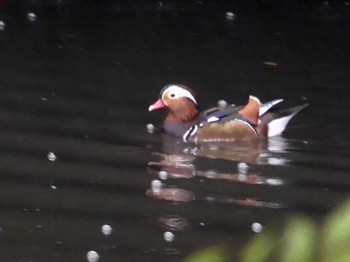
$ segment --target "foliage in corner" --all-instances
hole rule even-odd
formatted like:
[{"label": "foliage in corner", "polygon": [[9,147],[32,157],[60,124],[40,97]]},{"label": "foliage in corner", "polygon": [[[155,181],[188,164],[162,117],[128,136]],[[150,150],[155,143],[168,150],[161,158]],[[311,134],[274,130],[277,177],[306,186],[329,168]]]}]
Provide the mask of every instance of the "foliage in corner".
[{"label": "foliage in corner", "polygon": [[[287,223],[284,231],[279,233],[267,228],[259,235],[252,240],[244,249],[239,257],[241,262],[261,262],[274,261],[293,262],[297,261],[310,262],[346,262],[350,261],[350,201],[338,208],[331,214],[327,218],[322,227],[317,226],[315,222],[305,217],[299,216],[291,218]],[[232,254],[229,249],[222,246],[215,246],[197,252],[186,258],[184,262],[220,262],[233,261],[237,254]]]}]

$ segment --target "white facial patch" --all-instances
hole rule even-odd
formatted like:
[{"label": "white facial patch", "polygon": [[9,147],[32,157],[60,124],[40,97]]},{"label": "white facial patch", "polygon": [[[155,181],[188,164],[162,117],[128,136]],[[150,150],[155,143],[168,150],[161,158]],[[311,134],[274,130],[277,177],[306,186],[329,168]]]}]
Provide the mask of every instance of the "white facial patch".
[{"label": "white facial patch", "polygon": [[197,106],[197,102],[191,93],[187,90],[179,86],[175,85],[170,85],[165,91],[162,96],[162,100],[164,101],[164,96],[166,96],[171,99],[177,99],[183,97],[185,97],[189,99],[195,103]]}]

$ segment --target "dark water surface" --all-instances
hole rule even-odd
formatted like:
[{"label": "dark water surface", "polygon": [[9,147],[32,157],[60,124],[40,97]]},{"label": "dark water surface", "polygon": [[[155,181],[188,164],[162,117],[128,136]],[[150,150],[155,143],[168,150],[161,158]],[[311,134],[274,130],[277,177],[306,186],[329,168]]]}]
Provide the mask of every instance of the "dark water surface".
[{"label": "dark water surface", "polygon": [[[293,4],[255,1],[248,5],[243,2],[185,1],[181,2],[121,1],[87,2],[45,1],[0,1],[0,20],[6,23],[0,34],[0,261],[85,261],[88,250],[97,251],[101,261],[178,261],[191,252],[218,243],[231,243],[235,253],[255,234],[252,229],[253,223],[282,225],[287,217],[296,213],[302,213],[321,221],[330,210],[350,195],[350,106],[348,101],[350,84],[350,8],[348,2],[337,1],[310,5],[297,2]],[[264,101],[282,97],[293,102],[307,101],[311,104],[293,120],[284,135],[256,145],[221,144],[200,146],[180,143],[171,139],[146,133],[146,123],[160,123],[165,113],[148,113],[147,108],[157,97],[161,87],[172,82],[185,83],[197,90],[204,108],[214,105],[221,98],[240,104],[245,102],[249,94],[255,94]],[[100,230],[105,224],[114,230],[106,237]],[[168,242],[163,238],[166,231],[174,233],[174,241]],[[151,190],[154,179],[162,182],[162,188]],[[227,19],[225,12],[234,12],[235,20]]]}]

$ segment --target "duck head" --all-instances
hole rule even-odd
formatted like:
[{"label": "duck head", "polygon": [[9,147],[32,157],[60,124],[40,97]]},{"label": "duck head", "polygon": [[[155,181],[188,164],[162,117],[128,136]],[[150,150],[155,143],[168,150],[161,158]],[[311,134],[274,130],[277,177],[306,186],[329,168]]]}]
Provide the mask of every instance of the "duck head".
[{"label": "duck head", "polygon": [[169,110],[169,114],[167,118],[168,119],[176,121],[181,121],[186,122],[193,121],[198,115],[198,105],[196,100],[193,94],[193,91],[188,87],[183,85],[175,84],[171,84],[166,86],[161,90],[160,94],[160,98],[153,104],[149,107],[149,111],[158,110],[156,109],[166,108]]},{"label": "duck head", "polygon": [[149,107],[149,111],[153,111],[159,109],[166,108],[169,112],[166,118],[163,123],[163,130],[168,134],[179,137],[183,135],[187,130],[190,127],[198,120],[199,112],[198,108],[198,104],[193,94],[193,91],[188,87],[184,85],[176,84],[171,84],[166,86],[161,90],[160,94],[160,98],[153,104]]}]

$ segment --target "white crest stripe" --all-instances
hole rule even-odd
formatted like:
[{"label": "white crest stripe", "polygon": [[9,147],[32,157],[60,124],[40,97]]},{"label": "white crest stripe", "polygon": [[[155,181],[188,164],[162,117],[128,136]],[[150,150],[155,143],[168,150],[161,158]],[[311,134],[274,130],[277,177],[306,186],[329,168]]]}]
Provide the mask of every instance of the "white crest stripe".
[{"label": "white crest stripe", "polygon": [[197,101],[196,100],[191,93],[187,90],[181,87],[176,85],[171,85],[173,86],[169,86],[163,94],[162,96],[162,100],[165,93],[172,92],[174,92],[175,93],[181,97],[186,97],[190,99],[192,101],[197,105]]}]

